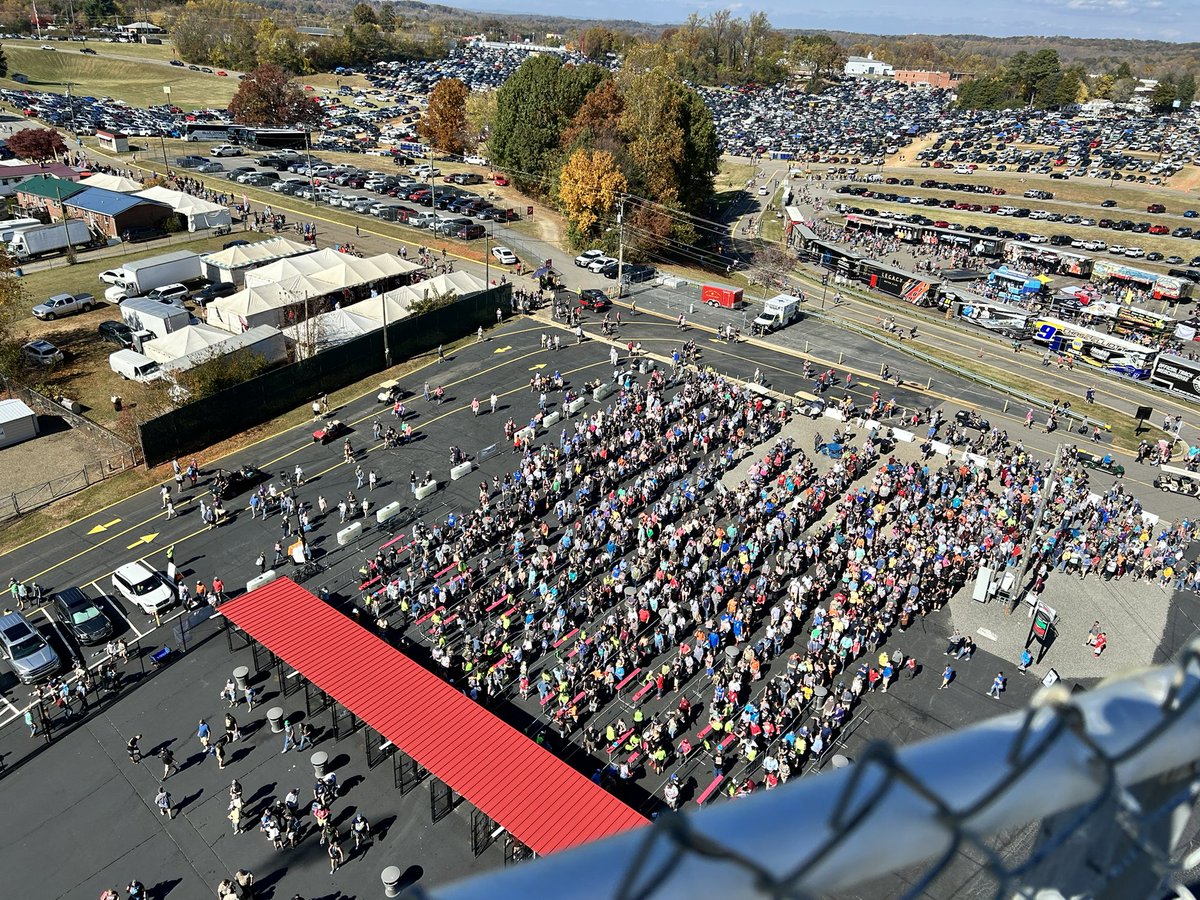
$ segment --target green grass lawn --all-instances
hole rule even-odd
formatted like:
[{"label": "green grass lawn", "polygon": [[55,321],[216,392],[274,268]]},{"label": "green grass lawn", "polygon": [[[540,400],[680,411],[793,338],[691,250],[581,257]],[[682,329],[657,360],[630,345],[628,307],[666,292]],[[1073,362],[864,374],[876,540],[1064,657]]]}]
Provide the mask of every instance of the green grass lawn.
[{"label": "green grass lawn", "polygon": [[143,62],[106,55],[122,55],[140,45],[88,43],[98,53],[94,57],[77,52],[83,44],[61,43],[55,51],[40,50],[35,46],[6,44],[4,48],[8,58],[9,74],[22,73],[29,79],[27,86],[14,81],[11,77],[0,79],[0,86],[18,90],[24,88],[66,94],[66,83],[72,83],[72,93],[82,96],[112,97],[140,107],[165,103],[164,86],[172,87],[171,102],[184,109],[227,106],[239,83],[236,78],[211,75],[149,61]]},{"label": "green grass lawn", "polygon": [[[35,37],[25,39],[7,40],[2,43],[7,52],[16,49],[38,49],[43,43],[57,48],[54,52],[77,53],[84,47],[95,50],[98,55],[105,54],[141,58],[152,60],[169,60],[175,56],[174,50],[169,40],[164,37],[162,44],[155,45],[151,44],[109,42],[93,39],[83,42],[66,42],[41,40]],[[40,51],[48,53],[52,51]]]}]

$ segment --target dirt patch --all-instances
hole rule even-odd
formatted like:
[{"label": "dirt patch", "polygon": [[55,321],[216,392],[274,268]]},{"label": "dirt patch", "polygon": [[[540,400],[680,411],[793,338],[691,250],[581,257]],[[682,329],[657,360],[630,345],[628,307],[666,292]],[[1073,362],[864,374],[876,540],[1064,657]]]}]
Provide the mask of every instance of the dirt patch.
[{"label": "dirt patch", "polygon": [[[40,416],[38,423],[40,437],[0,450],[0,471],[4,471],[3,494],[0,498],[0,515],[33,507],[63,494],[82,489],[97,478],[97,463],[105,456],[87,434],[70,428],[61,418]],[[82,474],[86,466],[90,470],[88,475]]]}]

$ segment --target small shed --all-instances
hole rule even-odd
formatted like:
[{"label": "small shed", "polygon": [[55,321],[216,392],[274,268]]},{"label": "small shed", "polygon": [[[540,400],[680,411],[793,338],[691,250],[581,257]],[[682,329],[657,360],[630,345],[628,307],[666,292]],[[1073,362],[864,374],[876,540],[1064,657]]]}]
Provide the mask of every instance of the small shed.
[{"label": "small shed", "polygon": [[98,130],[94,133],[101,147],[111,152],[122,153],[129,152],[129,145],[128,136],[122,132]]},{"label": "small shed", "polygon": [[38,436],[37,414],[22,401],[17,399],[0,400],[0,448],[8,447]]}]

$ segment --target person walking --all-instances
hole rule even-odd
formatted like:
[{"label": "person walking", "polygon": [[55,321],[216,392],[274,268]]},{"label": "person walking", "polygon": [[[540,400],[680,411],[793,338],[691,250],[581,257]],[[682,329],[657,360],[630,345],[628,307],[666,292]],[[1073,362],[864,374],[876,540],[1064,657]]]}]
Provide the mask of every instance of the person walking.
[{"label": "person walking", "polygon": [[368,821],[362,813],[358,812],[351,821],[350,826],[350,830],[354,840],[354,848],[356,852],[362,844],[366,843],[370,837],[370,825]]},{"label": "person walking", "polygon": [[497,409],[498,399],[497,394],[493,392],[490,397],[490,410],[493,415]]},{"label": "person walking", "polygon": [[127,742],[127,753],[131,762],[136,764],[140,762],[142,755],[139,745],[142,735],[140,734],[134,734]]},{"label": "person walking", "polygon": [[165,781],[170,775],[178,773],[179,769],[172,752],[169,747],[163,746],[159,752],[158,756],[163,765],[163,773],[160,779],[160,783]]},{"label": "person walking", "polygon": [[225,735],[227,740],[233,742],[239,741],[241,737],[239,725],[236,719],[231,713],[227,713],[224,718]]},{"label": "person walking", "polygon": [[209,726],[205,720],[200,719],[197,730],[197,737],[206,755],[211,754],[211,734]]},{"label": "person walking", "polygon": [[167,818],[174,818],[174,810],[171,796],[164,786],[160,786],[154,801],[160,812],[160,816]]},{"label": "person walking", "polygon": [[948,663],[942,674],[942,681],[938,689],[946,689],[954,678],[955,672],[951,666]]},{"label": "person walking", "polygon": [[298,739],[295,748],[298,753],[303,750],[313,746],[312,729],[308,722],[302,722],[297,730]]},{"label": "person walking", "polygon": [[1084,646],[1093,646],[1101,631],[1100,623],[1097,619],[1093,624],[1084,643]]},{"label": "person walking", "polygon": [[285,718],[283,725],[283,747],[281,753],[285,753],[295,745],[295,733],[293,725]]},{"label": "person walking", "polygon": [[226,753],[225,749],[226,737],[218,738],[214,743],[213,750],[214,756],[218,764],[219,769],[224,769],[226,764]]},{"label": "person walking", "polygon": [[1020,658],[1020,663],[1018,667],[1018,671],[1023,673],[1026,672],[1033,661],[1033,657],[1027,648],[1022,650]]},{"label": "person walking", "polygon": [[1006,680],[1002,671],[997,673],[987,694],[992,698],[999,700],[1001,692],[1004,690]]},{"label": "person walking", "polygon": [[339,844],[335,839],[331,839],[328,844],[327,849],[327,853],[330,860],[330,875],[336,874],[337,869],[345,862],[345,856]]}]

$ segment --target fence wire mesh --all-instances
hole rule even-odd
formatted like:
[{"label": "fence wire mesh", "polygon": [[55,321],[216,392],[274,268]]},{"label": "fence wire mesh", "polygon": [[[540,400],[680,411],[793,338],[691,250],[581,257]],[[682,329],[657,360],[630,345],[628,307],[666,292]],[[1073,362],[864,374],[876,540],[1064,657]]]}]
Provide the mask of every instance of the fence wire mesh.
[{"label": "fence wire mesh", "polygon": [[1042,689],[1028,709],[898,751],[882,743],[869,746],[852,767],[688,815],[663,813],[649,826],[497,876],[486,876],[438,891],[437,896],[464,900],[556,884],[588,885],[578,896],[646,900],[651,898],[757,896],[780,898],[852,897],[1194,897],[1189,887],[1200,864],[1200,822],[1195,814],[1200,788],[1200,642],[1192,641],[1175,665],[1148,671],[1073,696],[1061,684]]}]

